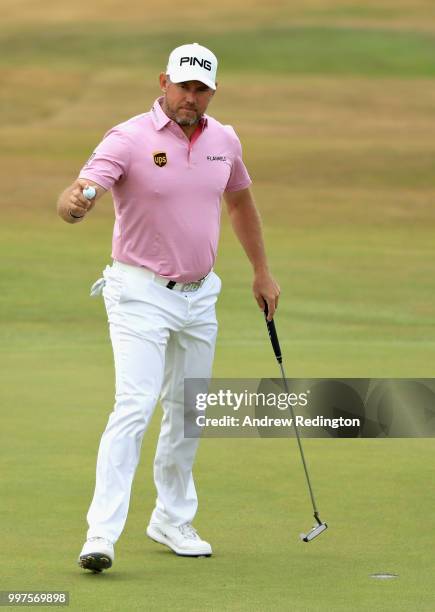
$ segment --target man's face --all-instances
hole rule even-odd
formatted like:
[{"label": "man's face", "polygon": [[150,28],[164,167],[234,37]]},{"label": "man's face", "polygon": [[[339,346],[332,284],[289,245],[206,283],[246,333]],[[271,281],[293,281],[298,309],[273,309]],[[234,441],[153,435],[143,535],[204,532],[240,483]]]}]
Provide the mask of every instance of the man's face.
[{"label": "man's face", "polygon": [[165,95],[163,103],[163,109],[167,116],[176,122],[181,126],[192,126],[198,123],[201,117],[205,112],[211,99],[215,91],[200,81],[189,81],[178,83],[172,83],[167,75],[163,73],[160,76],[160,86]]}]

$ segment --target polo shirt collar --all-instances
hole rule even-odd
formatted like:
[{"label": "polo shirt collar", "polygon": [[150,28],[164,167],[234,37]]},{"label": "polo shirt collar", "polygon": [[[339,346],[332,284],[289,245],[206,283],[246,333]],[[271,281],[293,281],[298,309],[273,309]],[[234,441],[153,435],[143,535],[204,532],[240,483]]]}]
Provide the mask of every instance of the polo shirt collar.
[{"label": "polo shirt collar", "polygon": [[[161,97],[156,99],[151,109],[151,114],[152,120],[156,130],[158,131],[173,121],[165,114],[162,108],[161,103],[163,101],[163,97]],[[208,119],[206,115],[203,115],[200,120],[200,126],[203,131],[207,127]]]}]

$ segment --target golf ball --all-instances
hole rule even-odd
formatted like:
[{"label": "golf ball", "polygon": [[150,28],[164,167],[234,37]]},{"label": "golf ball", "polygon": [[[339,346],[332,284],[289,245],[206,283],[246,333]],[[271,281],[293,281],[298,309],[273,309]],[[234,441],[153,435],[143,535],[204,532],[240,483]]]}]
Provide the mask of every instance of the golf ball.
[{"label": "golf ball", "polygon": [[94,187],[89,186],[84,189],[83,192],[84,197],[89,200],[93,199],[96,195],[96,191]]}]

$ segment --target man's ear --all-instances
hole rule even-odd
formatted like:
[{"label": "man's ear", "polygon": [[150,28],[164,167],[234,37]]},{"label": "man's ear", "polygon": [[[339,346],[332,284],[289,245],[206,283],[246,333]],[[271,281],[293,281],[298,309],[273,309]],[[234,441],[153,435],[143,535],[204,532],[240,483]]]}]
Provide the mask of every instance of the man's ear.
[{"label": "man's ear", "polygon": [[162,72],[159,76],[160,87],[162,92],[165,93],[166,93],[167,83],[168,79],[166,74]]}]

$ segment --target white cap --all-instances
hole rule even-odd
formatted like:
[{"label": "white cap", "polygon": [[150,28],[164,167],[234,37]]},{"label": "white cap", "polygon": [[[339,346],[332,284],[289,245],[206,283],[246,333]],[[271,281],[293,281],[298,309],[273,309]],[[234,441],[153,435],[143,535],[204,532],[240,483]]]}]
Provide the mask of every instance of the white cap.
[{"label": "white cap", "polygon": [[194,80],[200,81],[216,91],[216,86],[215,82],[218,62],[216,56],[208,49],[196,43],[179,46],[170,53],[166,73],[172,82],[177,83]]}]

